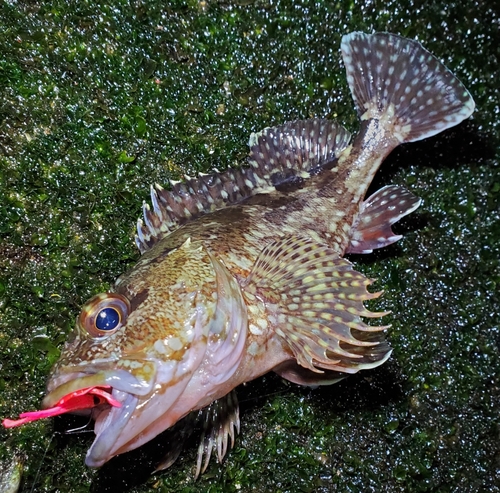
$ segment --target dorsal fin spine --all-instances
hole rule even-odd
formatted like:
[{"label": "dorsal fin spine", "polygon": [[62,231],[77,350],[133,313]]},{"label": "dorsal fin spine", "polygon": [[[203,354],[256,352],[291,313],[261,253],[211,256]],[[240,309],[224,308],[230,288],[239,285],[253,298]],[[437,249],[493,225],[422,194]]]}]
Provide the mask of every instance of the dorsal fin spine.
[{"label": "dorsal fin spine", "polygon": [[151,185],[150,190],[151,201],[153,205],[153,208],[155,212],[160,218],[163,222],[164,219],[163,214],[158,201],[158,195],[157,195],[155,187]]},{"label": "dorsal fin spine", "polygon": [[331,163],[348,145],[350,134],[342,127],[333,121],[314,119],[288,123],[274,128],[268,128],[250,137],[250,152],[248,160],[249,167],[241,169],[229,169],[222,173],[217,171],[207,174],[200,173],[196,179],[185,174],[185,182],[170,180],[171,190],[166,190],[157,185],[151,188],[151,199],[153,210],[143,207],[144,224],[138,227],[143,235],[139,237],[141,251],[146,251],[156,242],[189,220],[239,202],[258,193],[269,193],[281,184],[297,178],[306,179],[310,177],[309,171],[320,172],[324,164]]}]

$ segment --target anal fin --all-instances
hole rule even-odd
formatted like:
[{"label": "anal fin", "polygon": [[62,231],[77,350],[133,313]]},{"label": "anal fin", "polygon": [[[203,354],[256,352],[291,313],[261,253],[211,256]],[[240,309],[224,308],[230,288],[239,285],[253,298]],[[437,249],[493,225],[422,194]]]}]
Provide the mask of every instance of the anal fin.
[{"label": "anal fin", "polygon": [[313,372],[299,365],[294,360],[289,360],[284,362],[272,370],[283,378],[293,383],[304,386],[313,387],[317,387],[323,385],[331,385],[336,383],[345,378],[348,374],[339,372],[326,370],[322,373]]},{"label": "anal fin", "polygon": [[299,365],[315,373],[321,373],[325,370],[347,373],[355,373],[361,369],[376,367],[387,359],[390,349],[385,339],[385,331],[389,326],[370,326],[363,322],[362,317],[380,317],[387,314],[368,311],[364,306],[363,301],[380,297],[381,292],[371,293],[366,289],[373,281],[354,270],[350,262],[339,257],[337,252],[308,238],[292,236],[280,239],[269,244],[260,254],[243,288],[244,295],[262,300],[266,306],[268,322],[276,334],[286,342]]},{"label": "anal fin", "polygon": [[360,212],[357,220],[352,229],[350,242],[345,253],[370,253],[375,249],[381,248],[389,245],[399,240],[402,237],[393,233],[391,226],[396,222],[419,207],[421,200],[409,191],[397,185],[389,185],[379,190],[362,203]]}]

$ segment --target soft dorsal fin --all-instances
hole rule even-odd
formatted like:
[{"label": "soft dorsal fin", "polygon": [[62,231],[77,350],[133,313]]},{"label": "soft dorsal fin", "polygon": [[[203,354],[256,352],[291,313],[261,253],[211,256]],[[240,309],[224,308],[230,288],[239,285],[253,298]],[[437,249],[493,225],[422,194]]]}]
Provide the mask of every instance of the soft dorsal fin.
[{"label": "soft dorsal fin", "polygon": [[190,220],[230,205],[234,205],[253,195],[271,192],[293,180],[303,180],[332,166],[340,154],[349,145],[350,133],[340,125],[333,121],[321,119],[300,120],[264,130],[251,136],[249,142],[250,152],[247,166],[240,169],[229,169],[222,173],[201,174],[198,178],[188,178],[183,182],[172,182],[172,190],[166,190],[158,185],[151,187],[152,210],[148,204],[143,205],[143,219],[138,219],[136,242],[142,254],[148,250],[158,241]]},{"label": "soft dorsal fin", "polygon": [[248,159],[249,163],[266,182],[276,186],[280,184],[294,176],[307,177],[318,173],[336,160],[341,152],[348,146],[351,135],[344,127],[333,121],[322,119],[311,119],[309,120],[300,120],[272,128],[267,128],[260,132],[252,134],[249,142],[250,154]]}]

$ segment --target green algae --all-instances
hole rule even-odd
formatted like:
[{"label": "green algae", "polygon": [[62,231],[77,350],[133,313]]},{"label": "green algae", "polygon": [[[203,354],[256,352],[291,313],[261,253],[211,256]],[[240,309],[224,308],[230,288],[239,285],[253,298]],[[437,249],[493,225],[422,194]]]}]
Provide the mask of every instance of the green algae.
[{"label": "green algae", "polygon": [[[85,424],[62,418],[1,432],[0,457],[6,465],[12,456],[22,458],[24,469],[21,491],[54,492],[123,491],[197,492],[464,491],[499,491],[500,267],[499,89],[497,84],[500,39],[498,12],[470,0],[461,3],[349,2],[165,2],[112,0],[104,5],[93,2],[4,2],[0,16],[0,279],[0,415],[5,418],[39,407],[46,377],[83,301],[102,290],[139,257],[132,242],[133,227],[150,184],[244,162],[249,132],[292,119],[314,116],[337,118],[353,131],[357,124],[340,60],[339,45],[342,34],[354,30],[386,30],[419,39],[461,78],[479,105],[473,120],[430,140],[399,148],[384,164],[375,184],[401,183],[423,198],[423,207],[400,227],[406,238],[396,245],[368,257],[352,257],[361,272],[376,278],[386,294],[373,306],[393,310],[390,338],[395,353],[385,367],[350,378],[334,386],[316,390],[296,388],[271,375],[241,389],[242,434],[223,465],[213,464],[198,482],[192,480],[195,443],[168,472],[151,475],[143,472],[141,454],[97,472],[83,466],[84,454],[92,439],[91,433],[62,434],[63,430]],[[138,472],[117,484],[126,469]]]}]

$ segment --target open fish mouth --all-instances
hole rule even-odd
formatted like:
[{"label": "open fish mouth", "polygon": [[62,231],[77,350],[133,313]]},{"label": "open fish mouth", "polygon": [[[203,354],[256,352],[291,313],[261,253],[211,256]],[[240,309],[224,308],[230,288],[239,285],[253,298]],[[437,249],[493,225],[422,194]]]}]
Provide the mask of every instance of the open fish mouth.
[{"label": "open fish mouth", "polygon": [[91,467],[100,467],[114,455],[113,451],[120,436],[136,409],[140,398],[151,391],[152,385],[146,386],[125,370],[103,371],[89,375],[80,373],[72,374],[66,374],[52,381],[51,390],[44,399],[42,405],[43,410],[21,413],[18,420],[5,419],[2,424],[7,428],[17,427],[29,422],[68,413],[91,413],[95,421],[94,430],[96,438],[87,453],[86,464]]},{"label": "open fish mouth", "polygon": [[[90,408],[95,423],[94,430],[96,437],[86,456],[86,464],[91,467],[100,467],[113,456],[120,443],[120,439],[132,431],[129,423],[136,410],[140,400],[151,392],[154,382],[154,378],[151,382],[141,381],[126,370],[120,369],[116,370],[106,370],[91,374],[65,374],[51,381],[49,387],[49,393],[45,396],[41,407],[50,408],[66,397],[85,389],[106,388],[105,395],[99,394],[99,398],[103,400]],[[96,391],[92,390],[91,394],[94,397]],[[124,432],[127,427],[127,433]]]}]

